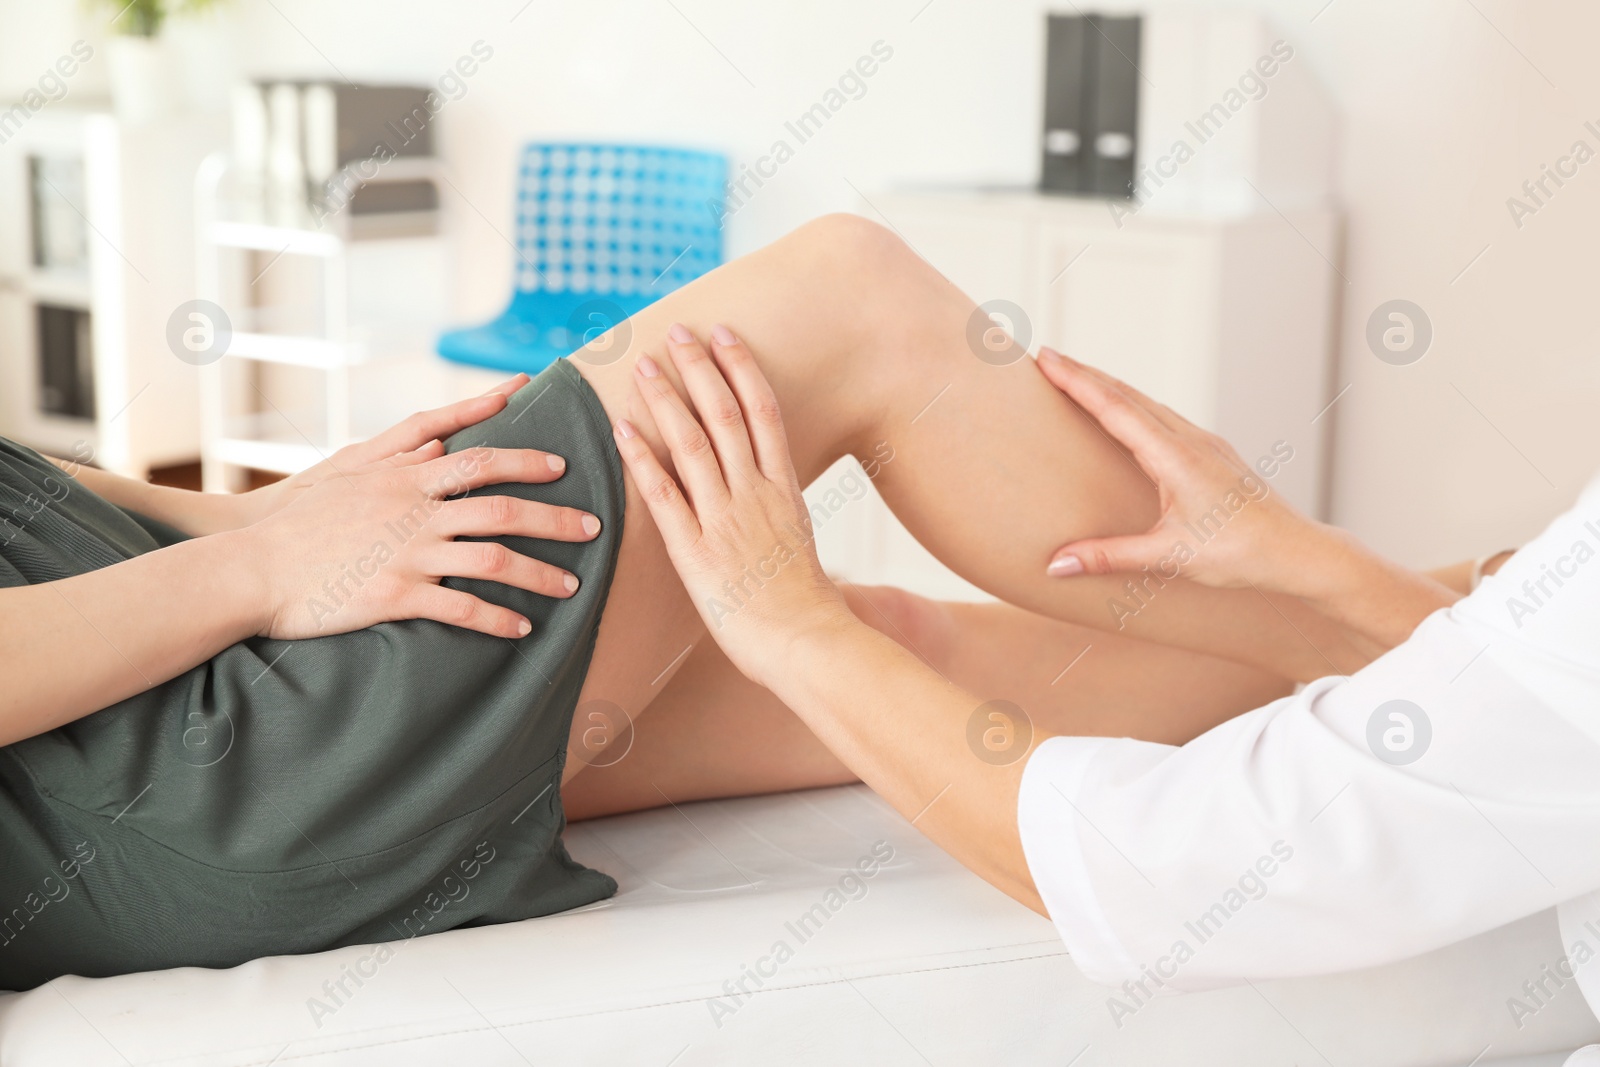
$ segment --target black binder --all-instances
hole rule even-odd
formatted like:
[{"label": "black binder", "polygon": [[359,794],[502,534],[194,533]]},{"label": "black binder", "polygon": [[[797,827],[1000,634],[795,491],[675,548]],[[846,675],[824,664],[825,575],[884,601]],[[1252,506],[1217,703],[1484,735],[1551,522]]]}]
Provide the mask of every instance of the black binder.
[{"label": "black binder", "polygon": [[1116,18],[1088,16],[1098,33],[1093,34],[1096,52],[1092,97],[1094,139],[1090,146],[1095,150],[1086,159],[1091,163],[1092,173],[1086,191],[1097,195],[1132,198],[1134,194],[1140,77],[1137,65],[1140,51],[1141,22],[1138,17]]},{"label": "black binder", "polygon": [[1141,21],[1139,17],[1075,16],[1048,15],[1045,118],[1040,188],[1046,191],[1126,198],[1133,198],[1137,157]]},{"label": "black binder", "polygon": [[1040,186],[1046,190],[1077,193],[1084,189],[1083,155],[1089,138],[1085,138],[1087,80],[1085,75],[1089,58],[1085,35],[1090,32],[1085,18],[1051,15],[1047,19],[1047,55],[1045,87],[1043,155]]}]

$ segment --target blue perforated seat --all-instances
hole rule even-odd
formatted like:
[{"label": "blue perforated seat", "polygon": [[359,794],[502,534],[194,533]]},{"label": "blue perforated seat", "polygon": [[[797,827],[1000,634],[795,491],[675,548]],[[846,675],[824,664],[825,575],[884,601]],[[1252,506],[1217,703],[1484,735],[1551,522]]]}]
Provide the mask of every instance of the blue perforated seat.
[{"label": "blue perforated seat", "polygon": [[534,143],[524,150],[517,195],[515,291],[505,312],[486,325],[446,332],[438,339],[438,353],[451,360],[503,370],[537,372],[663,296],[722,263],[721,223],[728,163],[722,154],[662,147],[581,143]]}]

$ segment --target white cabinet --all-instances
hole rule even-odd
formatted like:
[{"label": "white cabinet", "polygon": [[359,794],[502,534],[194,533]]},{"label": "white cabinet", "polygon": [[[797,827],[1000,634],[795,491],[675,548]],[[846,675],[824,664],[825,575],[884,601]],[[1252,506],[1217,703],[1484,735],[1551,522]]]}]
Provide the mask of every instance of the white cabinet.
[{"label": "white cabinet", "polygon": [[[905,192],[872,196],[872,207],[941,271],[976,301],[1007,300],[1024,311],[1031,349],[1045,343],[1114,374],[1231,441],[1248,462],[1267,454],[1284,441],[1294,453],[1270,484],[1296,506],[1313,515],[1323,514],[1327,419],[1320,416],[1338,389],[1331,377],[1335,299],[1344,283],[1337,269],[1338,215],[1326,206],[1212,215],[1161,213],[1152,205],[1118,219],[1103,200],[1045,197],[1029,192]],[[818,535],[825,564],[840,578],[898,584],[932,595],[964,598],[982,596],[932,559],[873,495]],[[818,485],[832,485],[840,473],[832,470]]]},{"label": "white cabinet", "polygon": [[[61,455],[87,459],[118,472],[142,478],[152,466],[188,460],[199,450],[195,374],[172,355],[166,338],[167,316],[192,294],[190,179],[199,157],[220,140],[221,130],[210,120],[181,118],[128,127],[106,111],[60,104],[45,108],[8,131],[0,156],[0,434]],[[63,329],[77,332],[68,344],[79,360],[74,402],[62,406],[43,352],[59,351]]]}]

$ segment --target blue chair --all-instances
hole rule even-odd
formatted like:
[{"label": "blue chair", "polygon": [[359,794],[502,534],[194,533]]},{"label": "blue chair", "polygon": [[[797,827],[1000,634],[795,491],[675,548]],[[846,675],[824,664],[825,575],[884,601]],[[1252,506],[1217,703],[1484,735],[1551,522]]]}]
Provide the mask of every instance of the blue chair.
[{"label": "blue chair", "polygon": [[449,360],[507,371],[538,372],[679,287],[721,264],[723,252],[721,225],[728,160],[718,153],[649,146],[576,143],[533,143],[524,150],[517,197],[515,290],[508,308],[489,324],[443,333],[436,350]]}]

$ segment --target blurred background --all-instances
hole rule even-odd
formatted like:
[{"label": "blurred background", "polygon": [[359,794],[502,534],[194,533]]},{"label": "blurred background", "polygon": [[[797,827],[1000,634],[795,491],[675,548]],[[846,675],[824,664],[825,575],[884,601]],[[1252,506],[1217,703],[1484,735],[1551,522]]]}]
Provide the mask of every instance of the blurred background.
[{"label": "blurred background", "polygon": [[[828,211],[855,211],[893,227],[1012,331],[1104,365],[1231,437],[1249,460],[1287,441],[1295,451],[1280,487],[1298,502],[1411,565],[1439,563],[1520,543],[1569,502],[1600,461],[1596,294],[1600,287],[1600,71],[1587,51],[1600,32],[1600,9],[1572,0],[1272,0],[1232,5],[1166,0],[1085,8],[1017,0],[821,0],[782,6],[715,0],[473,0],[469,3],[237,0],[198,4],[0,0],[0,435],[132,473],[231,488],[294,466],[347,436],[495,380],[516,340],[607,321],[572,309],[575,294],[621,311]],[[568,281],[566,305],[523,298],[528,287],[563,288],[529,229],[574,160],[528,168],[527,144],[665,145],[709,154],[727,183],[688,227],[685,254],[633,287]],[[870,502],[825,534],[846,574],[946,588]]]}]

